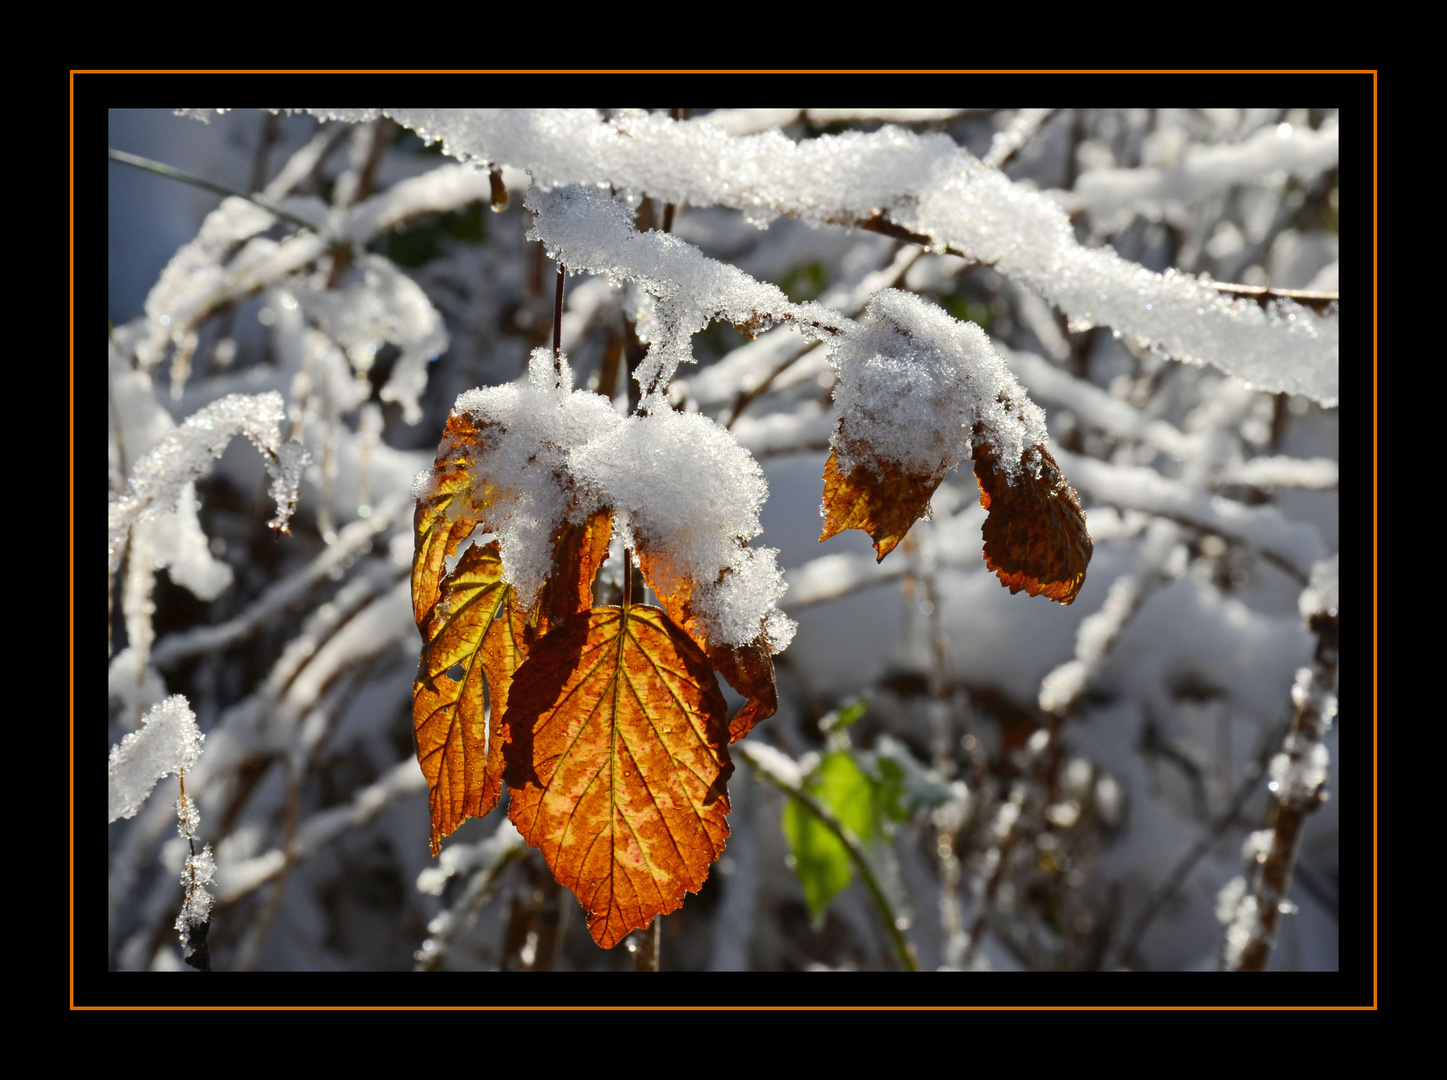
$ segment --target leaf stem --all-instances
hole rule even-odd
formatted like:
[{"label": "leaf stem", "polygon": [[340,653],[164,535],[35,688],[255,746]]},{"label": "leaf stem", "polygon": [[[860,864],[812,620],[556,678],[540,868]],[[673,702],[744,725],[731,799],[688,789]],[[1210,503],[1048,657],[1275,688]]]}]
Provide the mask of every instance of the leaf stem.
[{"label": "leaf stem", "polygon": [[625,548],[623,554],[623,576],[622,597],[620,603],[621,608],[626,611],[631,604],[633,583],[632,578],[633,549]]},{"label": "leaf stem", "polygon": [[561,321],[563,308],[565,281],[565,269],[563,263],[557,262],[557,269],[553,326],[553,352],[555,363],[555,372],[561,377]]}]

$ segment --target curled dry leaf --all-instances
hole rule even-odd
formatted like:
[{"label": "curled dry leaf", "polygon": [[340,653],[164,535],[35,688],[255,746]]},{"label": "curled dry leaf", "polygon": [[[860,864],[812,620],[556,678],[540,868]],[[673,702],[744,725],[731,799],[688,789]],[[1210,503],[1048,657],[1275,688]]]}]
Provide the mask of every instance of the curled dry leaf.
[{"label": "curled dry leaf", "polygon": [[575,613],[591,609],[593,580],[607,557],[612,528],[612,516],[610,510],[604,509],[596,512],[580,523],[565,522],[555,539],[551,574],[544,584],[531,616],[536,622],[533,638],[541,637],[556,623]]},{"label": "curled dry leaf", "polygon": [[[1079,499],[1047,449],[1040,444],[1028,450],[1018,469],[1008,469],[977,430],[972,452],[982,503],[988,514],[984,527],[984,560],[1013,594],[1021,590],[1069,605],[1081,589],[1093,548]],[[857,462],[846,475],[837,462],[837,451],[831,453],[824,476],[825,523],[820,542],[850,527],[866,531],[874,541],[879,561],[892,550],[926,511],[944,473],[916,474],[875,456],[866,440],[851,440],[850,449]],[[841,420],[836,443],[843,438],[843,425]]]},{"label": "curled dry leaf", "polygon": [[1093,547],[1079,499],[1047,449],[1038,445],[1028,452],[1013,485],[987,444],[980,442],[974,448],[975,473],[981,492],[981,503],[988,513],[983,529],[985,562],[1014,593],[1023,589],[1031,596],[1042,595],[1066,605],[1072,602],[1082,587]]},{"label": "curled dry leaf", "polygon": [[[450,834],[469,816],[482,817],[496,805],[502,790],[502,727],[510,680],[525,655],[523,610],[513,601],[513,590],[503,581],[497,542],[485,546],[471,545],[443,584],[423,629],[425,643],[414,688],[413,723],[418,759],[429,787],[432,855],[438,854],[441,839]],[[491,693],[491,720],[485,707],[485,686]],[[452,670],[460,670],[460,679],[452,678]]]},{"label": "curled dry leaf", "polygon": [[733,689],[747,699],[729,723],[730,742],[735,742],[744,737],[759,722],[775,714],[778,706],[778,694],[774,664],[766,639],[761,639],[744,646],[715,646],[708,651],[715,667]]},{"label": "curled dry leaf", "polygon": [[514,675],[506,721],[505,776],[512,793],[508,814],[527,842],[540,850],[557,880],[574,892],[588,913],[589,931],[599,946],[610,949],[628,933],[679,907],[686,892],[699,890],[728,835],[726,782],[731,773],[724,703],[708,659],[695,641],[658,607],[599,607],[558,621]]}]

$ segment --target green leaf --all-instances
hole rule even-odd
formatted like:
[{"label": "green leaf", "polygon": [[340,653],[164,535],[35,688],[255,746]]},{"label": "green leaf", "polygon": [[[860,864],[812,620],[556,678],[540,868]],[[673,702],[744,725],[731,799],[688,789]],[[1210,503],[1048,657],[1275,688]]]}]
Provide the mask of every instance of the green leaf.
[{"label": "green leaf", "polygon": [[851,726],[864,715],[868,708],[868,702],[863,699],[855,701],[839,710],[838,718],[832,726],[830,730],[844,730]]},{"label": "green leaf", "polygon": [[[846,846],[802,801],[792,798],[783,810],[782,827],[793,856],[793,867],[804,891],[811,919],[818,920],[831,900],[852,881],[855,869]],[[883,830],[877,807],[873,783],[849,752],[835,751],[824,756],[809,784],[811,794],[847,829],[865,844],[871,843]]]},{"label": "green leaf", "polygon": [[882,814],[891,821],[903,823],[913,818],[913,813],[906,800],[906,790],[907,778],[903,769],[896,761],[881,757],[876,763],[881,778],[877,791],[878,805]]}]

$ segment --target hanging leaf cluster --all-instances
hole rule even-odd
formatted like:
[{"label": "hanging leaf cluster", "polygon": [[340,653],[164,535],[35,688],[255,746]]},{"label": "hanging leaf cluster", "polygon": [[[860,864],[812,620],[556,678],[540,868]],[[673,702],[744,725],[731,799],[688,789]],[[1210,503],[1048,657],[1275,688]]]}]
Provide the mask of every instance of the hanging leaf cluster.
[{"label": "hanging leaf cluster", "polygon": [[[525,606],[505,577],[499,541],[471,542],[498,508],[498,491],[475,466],[485,447],[505,433],[459,408],[451,416],[417,505],[412,586],[415,617],[424,642],[414,689],[414,729],[418,758],[429,786],[433,850],[468,817],[486,815],[510,788],[509,819],[583,905],[593,940],[606,949],[680,905],[686,892],[699,890],[727,837],[729,745],[778,707],[768,635],[742,646],[712,643],[691,603],[692,586],[670,578],[659,608],[632,603],[627,587],[618,605],[594,606],[593,583],[608,554],[614,512],[607,507],[562,523],[553,534],[552,570],[532,605]],[[640,535],[638,552],[643,575],[668,562],[668,554]],[[715,673],[746,698],[730,725]]]},{"label": "hanging leaf cluster", "polygon": [[843,414],[835,429],[824,476],[822,541],[850,528],[869,534],[880,561],[902,541],[913,523],[928,513],[931,498],[946,474],[967,456],[971,458],[987,518],[983,527],[985,563],[1010,590],[1070,604],[1082,588],[1093,547],[1079,499],[1044,444],[1043,413],[1031,403],[977,325],[957,322],[914,296],[887,289],[872,300],[859,324],[843,335],[834,360],[840,376],[835,395]]}]

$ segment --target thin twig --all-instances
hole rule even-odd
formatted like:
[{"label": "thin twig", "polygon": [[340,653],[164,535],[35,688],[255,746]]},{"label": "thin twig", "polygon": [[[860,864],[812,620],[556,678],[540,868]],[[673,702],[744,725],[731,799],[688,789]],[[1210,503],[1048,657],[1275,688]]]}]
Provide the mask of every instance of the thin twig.
[{"label": "thin twig", "polygon": [[898,919],[876,876],[864,855],[862,844],[852,831],[838,821],[834,815],[807,791],[789,785],[755,760],[749,747],[739,743],[736,751],[751,768],[756,776],[761,776],[779,790],[795,800],[812,814],[843,844],[876,906],[902,966],[909,971],[919,971],[914,950],[899,928]]},{"label": "thin twig", "polygon": [[1213,849],[1227,831],[1237,824],[1246,804],[1255,792],[1265,772],[1266,762],[1284,737],[1286,729],[1284,725],[1275,729],[1263,742],[1261,751],[1248,767],[1227,808],[1198,840],[1153,892],[1136,916],[1126,934],[1118,951],[1119,965],[1132,967],[1138,964],[1137,952],[1140,942],[1154,921],[1184,884],[1197,863]]},{"label": "thin twig", "polygon": [[315,224],[293,214],[263,195],[248,194],[159,162],[113,149],[109,149],[107,154],[111,160],[163,176],[224,196],[239,198],[250,202],[278,218],[308,231],[321,233]]},{"label": "thin twig", "polygon": [[562,263],[558,261],[557,266],[552,340],[556,374],[561,378],[562,371],[561,362],[561,322],[563,309],[565,282],[565,269]]}]

